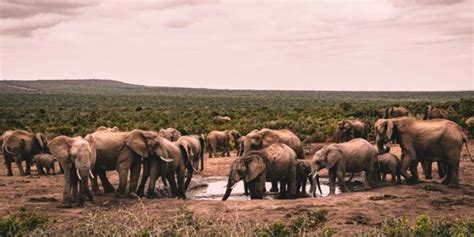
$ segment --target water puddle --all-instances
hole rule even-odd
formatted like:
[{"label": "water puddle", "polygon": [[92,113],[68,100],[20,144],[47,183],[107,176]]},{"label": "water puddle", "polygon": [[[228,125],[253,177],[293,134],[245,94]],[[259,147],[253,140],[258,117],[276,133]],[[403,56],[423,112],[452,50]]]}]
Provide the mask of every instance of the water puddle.
[{"label": "water puddle", "polygon": [[[223,176],[217,176],[213,177],[205,177],[200,179],[198,183],[206,184],[208,185],[198,185],[194,188],[192,187],[187,191],[188,198],[196,200],[221,200],[225,193],[226,189],[227,181],[227,177]],[[237,185],[233,190],[228,200],[250,200],[250,197],[244,194],[244,185],[242,180]],[[321,189],[323,193],[322,197],[323,196],[327,196],[329,193],[329,189],[328,180],[321,178]],[[276,199],[278,194],[279,193],[268,193],[271,187],[271,183],[267,182],[266,185],[267,192],[263,199]],[[306,190],[309,192],[310,186],[308,181]],[[336,187],[336,194],[340,193],[340,189]],[[301,196],[302,197],[309,197],[311,195]],[[319,190],[316,194],[320,195]]]}]

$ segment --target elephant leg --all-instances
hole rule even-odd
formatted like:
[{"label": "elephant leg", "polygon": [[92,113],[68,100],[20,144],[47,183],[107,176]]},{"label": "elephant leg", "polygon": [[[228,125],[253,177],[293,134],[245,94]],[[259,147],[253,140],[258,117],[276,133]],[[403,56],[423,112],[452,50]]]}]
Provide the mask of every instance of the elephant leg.
[{"label": "elephant leg", "polygon": [[392,185],[396,185],[397,183],[397,179],[396,172],[392,172],[391,175],[391,181]]},{"label": "elephant leg", "polygon": [[42,171],[41,166],[38,161],[37,163],[36,161],[36,168],[39,176],[40,175],[44,175],[43,170]]},{"label": "elephant leg", "polygon": [[140,183],[137,189],[137,195],[141,197],[144,196],[144,189],[147,181],[150,175],[150,169],[151,161],[148,159],[144,159],[143,162],[143,171]]},{"label": "elephant leg", "polygon": [[46,170],[47,175],[50,175],[50,168],[48,167],[45,168]]},{"label": "elephant leg", "polygon": [[[99,170],[98,173],[98,175],[101,181],[102,186],[103,186],[105,194],[106,193],[111,193],[115,192],[115,188],[112,185],[108,179],[106,175],[106,170]],[[97,183],[97,178],[93,180],[95,180],[95,183]]]},{"label": "elephant leg", "polygon": [[173,196],[176,197],[179,195],[178,192],[177,185],[176,183],[174,171],[170,171],[172,172],[168,172],[167,177],[167,179],[170,185],[171,191]]},{"label": "elephant leg", "polygon": [[25,176],[25,172],[24,171],[21,163],[21,159],[19,159],[16,161],[15,162],[19,170],[20,176]]},{"label": "elephant leg", "polygon": [[[416,162],[416,160],[413,154],[404,154],[406,153],[402,154],[402,159],[400,171],[401,175],[405,178],[406,182],[409,184],[413,183],[413,177],[412,175],[408,173],[408,170],[414,161],[415,160]],[[412,153],[409,151],[405,152],[408,153]],[[415,171],[411,170],[413,174],[413,172]]]},{"label": "elephant leg", "polygon": [[64,170],[61,164],[59,162],[60,173],[63,174],[64,174]]},{"label": "elephant leg", "polygon": [[266,176],[265,172],[259,176],[255,181],[251,182],[253,185],[253,198],[252,195],[252,185],[250,191],[251,199],[263,199],[264,193],[265,195],[265,190]]},{"label": "elephant leg", "polygon": [[278,182],[276,181],[272,181],[272,185],[270,191],[271,192],[277,192],[279,191],[278,186]]},{"label": "elephant leg", "polygon": [[25,171],[25,175],[31,175],[31,159],[27,159],[25,160],[26,166]]},{"label": "elephant leg", "polygon": [[[149,181],[147,191],[147,198],[155,198],[156,196],[155,190],[156,182],[158,178],[159,174],[158,173],[158,163],[157,159],[152,159],[154,160],[149,161]],[[145,185],[145,184],[143,181],[143,177],[142,179],[142,184]]]},{"label": "elephant leg", "polygon": [[178,194],[180,198],[186,199],[185,191],[185,176],[186,170],[184,167],[180,167],[177,173],[178,190]]},{"label": "elephant leg", "polygon": [[410,171],[412,175],[411,179],[411,183],[414,184],[419,183],[418,168],[417,170],[418,164],[418,162],[413,162],[410,166]]},{"label": "elephant leg", "polygon": [[[305,177],[301,183],[300,185],[302,186],[301,191],[304,195],[305,194],[308,192],[306,192],[307,178]],[[298,181],[297,183],[299,183]]]},{"label": "elephant leg", "polygon": [[423,170],[425,175],[425,179],[431,180],[432,178],[432,162],[430,161],[423,161],[422,163],[421,161],[423,168]]},{"label": "elephant leg", "polygon": [[71,188],[71,176],[70,169],[67,169],[64,174],[63,193],[62,207],[64,208],[68,208],[72,207]]},{"label": "elephant leg", "polygon": [[439,178],[443,178],[446,174],[447,173],[446,168],[446,164],[442,162],[437,162],[438,172]]},{"label": "elephant leg", "polygon": [[130,172],[131,172],[130,177],[129,192],[127,193],[133,197],[137,196],[136,192],[137,190],[138,181],[140,177],[141,165],[141,158],[137,159],[134,159],[130,168]]},{"label": "elephant leg", "polygon": [[248,183],[244,181],[244,194],[248,196],[249,194],[249,184]]},{"label": "elephant leg", "polygon": [[283,180],[278,183],[280,183],[279,198],[282,199],[286,199],[287,197],[287,184],[288,184],[286,180]]},{"label": "elephant leg", "polygon": [[117,191],[118,191],[118,195],[119,197],[123,197],[125,194],[125,190],[127,185],[127,181],[129,170],[127,166],[125,165],[118,165],[117,169],[119,177],[119,185]]},{"label": "elephant leg", "polygon": [[[448,163],[449,168],[448,169],[448,175],[451,175],[450,180],[449,184],[448,184],[450,188],[459,188],[459,158],[457,159],[451,159]],[[456,157],[460,157],[459,155]]]},{"label": "elephant leg", "polygon": [[[346,185],[344,177],[345,177],[345,172],[344,172],[340,170],[334,175],[334,180],[335,180],[337,176],[337,179],[341,192],[346,192],[348,191]],[[364,188],[367,184],[367,174],[366,176],[366,182],[364,184]]]},{"label": "elephant leg", "polygon": [[[72,197],[72,201],[74,202],[78,202],[79,199],[78,194],[79,194],[78,189],[78,179],[77,177],[73,177],[72,179],[71,177],[71,181]],[[73,175],[75,175],[74,173]]]},{"label": "elephant leg", "polygon": [[54,175],[56,174],[54,164],[51,168],[53,176]]},{"label": "elephant leg", "polygon": [[10,161],[5,161],[5,163],[7,170],[7,176],[13,176],[12,167],[12,166]]},{"label": "elephant leg", "polygon": [[387,173],[383,173],[382,176],[382,181],[385,182],[386,180]]},{"label": "elephant leg", "polygon": [[334,171],[330,171],[329,174],[329,185],[330,190],[329,195],[334,195],[335,193],[336,177],[336,175]]}]

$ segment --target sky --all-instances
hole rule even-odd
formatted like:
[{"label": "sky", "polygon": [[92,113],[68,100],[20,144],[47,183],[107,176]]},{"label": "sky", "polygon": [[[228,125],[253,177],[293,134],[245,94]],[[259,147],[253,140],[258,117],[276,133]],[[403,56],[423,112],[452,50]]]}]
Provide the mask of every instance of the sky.
[{"label": "sky", "polygon": [[156,86],[232,89],[312,90],[380,90],[405,91],[474,90],[473,62],[474,0],[220,0],[0,0],[0,80],[73,79],[97,78],[117,80],[129,83]]}]

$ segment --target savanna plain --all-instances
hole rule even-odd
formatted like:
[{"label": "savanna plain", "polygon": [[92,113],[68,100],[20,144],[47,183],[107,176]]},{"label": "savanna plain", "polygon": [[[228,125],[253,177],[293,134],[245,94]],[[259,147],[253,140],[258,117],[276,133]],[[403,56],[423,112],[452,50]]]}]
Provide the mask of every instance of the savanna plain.
[{"label": "savanna plain", "polygon": [[[18,170],[14,168],[14,176],[7,176],[6,166],[0,165],[0,236],[13,235],[58,235],[99,236],[122,235],[145,236],[319,236],[377,235],[388,236],[471,236],[474,231],[474,165],[463,146],[460,165],[460,188],[449,188],[438,179],[435,164],[432,181],[421,178],[420,183],[414,185],[382,183],[377,188],[322,197],[309,197],[287,200],[274,199],[254,200],[206,200],[195,198],[192,193],[206,188],[205,179],[228,176],[231,163],[237,158],[234,149],[230,157],[209,158],[206,151],[204,172],[194,175],[187,200],[168,198],[158,199],[136,198],[119,198],[112,194],[96,195],[93,202],[86,202],[85,207],[61,208],[63,174],[39,176],[33,166],[31,176],[18,176]],[[0,132],[16,129],[42,132],[50,139],[60,135],[74,136],[92,133],[98,126],[117,127],[124,131],[135,129],[154,130],[170,127],[176,128],[183,134],[206,134],[213,130],[236,129],[244,135],[257,128],[290,129],[303,141],[308,155],[311,149],[333,141],[338,121],[347,118],[358,118],[367,120],[373,125],[387,106],[405,106],[413,116],[421,117],[428,104],[446,109],[449,113],[449,119],[461,125],[472,140],[474,132],[465,126],[465,120],[474,115],[474,92],[348,92],[326,91],[260,91],[192,89],[137,86],[109,80],[67,80],[61,81],[0,81]],[[230,116],[232,121],[217,124],[212,118],[219,115]],[[111,171],[106,174],[116,188],[118,183],[116,172]],[[400,156],[400,146],[393,144],[390,151]],[[368,140],[373,142],[375,138],[372,130]],[[470,150],[474,150],[473,140],[468,143]]]}]

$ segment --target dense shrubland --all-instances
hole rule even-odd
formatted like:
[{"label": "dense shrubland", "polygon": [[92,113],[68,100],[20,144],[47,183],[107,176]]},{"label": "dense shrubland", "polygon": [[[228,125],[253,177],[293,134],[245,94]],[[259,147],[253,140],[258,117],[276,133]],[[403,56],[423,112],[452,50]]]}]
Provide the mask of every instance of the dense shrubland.
[{"label": "dense shrubland", "polygon": [[[165,127],[174,127],[186,134],[206,133],[215,129],[234,128],[245,133],[257,128],[288,128],[295,132],[304,140],[318,142],[331,140],[336,128],[337,121],[343,118],[354,117],[367,119],[373,123],[377,118],[382,108],[391,105],[399,105],[407,107],[413,115],[421,115],[429,103],[450,110],[450,119],[464,126],[465,119],[474,115],[474,92],[423,92],[419,93],[409,92],[320,92],[298,91],[256,91],[189,89],[177,88],[156,88],[132,86],[123,88],[123,83],[115,87],[107,84],[107,88],[92,85],[73,84],[77,89],[67,89],[69,84],[60,86],[53,90],[44,90],[44,84],[31,83],[36,89],[32,91],[9,91],[4,88],[5,93],[0,94],[0,132],[9,129],[23,129],[46,132],[53,136],[61,134],[68,135],[83,135],[91,132],[100,126],[116,126],[123,130],[137,129],[156,130]],[[227,123],[215,124],[212,119],[217,115],[229,115],[233,120]]]}]

